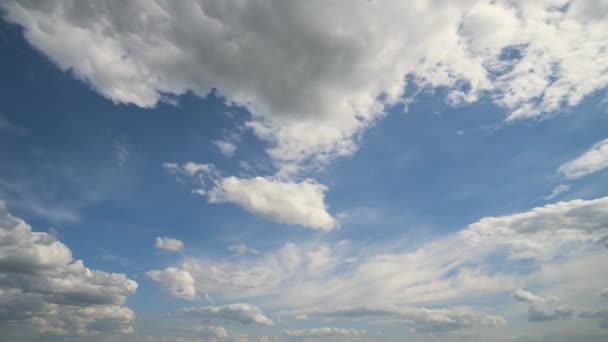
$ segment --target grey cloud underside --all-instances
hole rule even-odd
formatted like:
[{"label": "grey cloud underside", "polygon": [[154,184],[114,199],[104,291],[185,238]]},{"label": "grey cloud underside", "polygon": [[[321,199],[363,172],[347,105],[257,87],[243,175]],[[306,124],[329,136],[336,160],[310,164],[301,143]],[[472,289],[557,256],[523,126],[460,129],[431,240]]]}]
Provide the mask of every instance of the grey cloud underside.
[{"label": "grey cloud underside", "polygon": [[608,56],[604,53],[608,46],[608,2],[604,0],[486,1],[459,0],[416,3],[396,1],[233,1],[216,0],[178,1],[5,1],[2,5],[7,19],[21,25],[29,42],[48,56],[63,70],[70,70],[104,96],[118,103],[132,103],[142,107],[152,107],[167,94],[182,94],[189,91],[204,97],[215,88],[229,103],[246,107],[253,115],[247,126],[272,145],[268,151],[282,174],[292,174],[304,165],[314,168],[334,158],[355,152],[360,133],[382,116],[386,107],[401,102],[409,75],[421,86],[434,87],[444,86],[449,89],[448,102],[473,102],[485,94],[509,112],[509,120],[538,116],[577,104],[588,94],[605,88],[608,83]]},{"label": "grey cloud underside", "polygon": [[73,261],[70,249],[50,234],[41,232],[33,232],[30,226],[22,220],[11,215],[4,204],[0,200],[0,308],[0,323],[15,322],[32,325],[40,334],[82,334],[86,335],[106,333],[127,333],[133,331],[134,313],[124,305],[127,297],[135,292],[137,284],[123,274],[107,273],[86,268],[81,260]]}]

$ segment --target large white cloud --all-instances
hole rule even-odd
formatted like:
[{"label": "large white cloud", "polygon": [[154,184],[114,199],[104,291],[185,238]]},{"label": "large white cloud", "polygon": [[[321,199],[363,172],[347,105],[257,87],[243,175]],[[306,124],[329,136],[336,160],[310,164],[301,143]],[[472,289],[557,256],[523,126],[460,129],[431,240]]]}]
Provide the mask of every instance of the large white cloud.
[{"label": "large white cloud", "polygon": [[238,303],[221,306],[213,306],[188,308],[182,309],[176,313],[179,316],[197,318],[213,321],[228,322],[237,322],[246,325],[274,326],[275,325],[274,321],[266,316],[263,311],[254,305],[241,303]]},{"label": "large white cloud", "polygon": [[188,177],[196,183],[193,192],[206,197],[210,203],[235,203],[251,213],[275,222],[287,224],[296,224],[315,229],[330,230],[338,227],[337,221],[328,213],[325,202],[325,194],[327,187],[312,180],[292,181],[268,177],[239,178],[234,176],[222,177],[211,164],[200,164],[190,162],[180,165],[173,163],[164,163],[164,168],[175,174]]},{"label": "large white cloud", "polygon": [[133,331],[134,313],[128,308],[123,306],[127,297],[135,292],[138,284],[123,274],[107,273],[86,268],[81,260],[73,260],[71,250],[52,235],[42,232],[33,232],[27,223],[9,213],[4,203],[0,201],[0,304],[0,322],[16,321],[33,325],[40,334],[72,334],[128,333]]},{"label": "large white cloud", "polygon": [[582,177],[604,169],[608,167],[608,138],[595,144],[588,150],[578,157],[563,164],[557,171],[567,178],[573,179]]},{"label": "large white cloud", "polygon": [[422,2],[382,1],[296,1],[290,2],[218,0],[178,1],[104,1],[92,3],[77,1],[5,1],[2,6],[8,19],[23,26],[29,42],[44,53],[61,68],[88,82],[99,93],[117,103],[129,103],[151,108],[167,94],[182,94],[189,91],[204,97],[214,89],[230,103],[247,107],[253,115],[249,125],[257,135],[272,143],[269,152],[284,172],[291,173],[307,159],[316,165],[356,150],[359,133],[380,118],[386,106],[399,102],[405,90],[407,75],[420,85],[432,87],[447,86],[451,102],[473,102],[485,93],[510,112],[509,120],[536,116],[578,103],[587,95],[607,86],[608,2],[604,0],[482,1],[467,0]]}]

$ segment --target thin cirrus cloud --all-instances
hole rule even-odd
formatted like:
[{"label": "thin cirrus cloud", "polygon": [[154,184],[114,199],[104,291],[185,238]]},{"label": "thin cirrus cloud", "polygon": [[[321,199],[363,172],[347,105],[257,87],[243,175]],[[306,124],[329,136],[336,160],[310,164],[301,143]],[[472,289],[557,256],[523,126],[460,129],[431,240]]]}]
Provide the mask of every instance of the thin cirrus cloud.
[{"label": "thin cirrus cloud", "polygon": [[569,179],[574,179],[583,177],[593,173],[598,172],[608,167],[608,139],[606,139],[596,143],[588,150],[576,158],[565,163],[559,167],[558,172],[565,177]]},{"label": "thin cirrus cloud", "polygon": [[[395,305],[399,308],[432,305],[452,300],[464,301],[469,298],[506,293],[531,284],[538,286],[557,282],[579,288],[586,286],[585,279],[593,279],[594,283],[606,268],[597,257],[604,250],[596,246],[595,241],[608,234],[608,197],[592,200],[576,200],[537,207],[528,211],[504,216],[483,218],[454,234],[427,242],[415,248],[403,249],[381,245],[369,245],[362,249],[345,240],[335,243],[288,243],[275,251],[221,260],[187,256],[176,268],[186,271],[195,279],[195,287],[216,297],[230,300],[263,299],[268,306],[323,310],[330,308],[358,305],[376,307],[384,305]],[[554,298],[540,296],[521,290],[514,295],[517,299],[529,302],[553,302]],[[535,271],[528,273],[513,272],[524,261],[535,264]],[[561,257],[566,249],[570,257],[565,262]]]},{"label": "thin cirrus cloud", "polygon": [[332,318],[367,319],[374,321],[383,321],[400,322],[410,326],[414,331],[426,333],[431,333],[444,332],[469,328],[475,326],[485,326],[496,327],[504,325],[506,323],[505,319],[499,316],[477,313],[469,310],[457,309],[452,310],[440,309],[410,308],[411,307],[400,308],[393,306],[384,306],[380,307],[348,307],[325,310],[317,310],[298,312],[297,315],[308,317],[315,316],[319,317]]},{"label": "thin cirrus cloud", "polygon": [[174,163],[163,163],[164,168],[170,172],[179,176],[185,176],[194,182],[195,186],[193,192],[206,197],[209,203],[215,204],[222,203],[233,203],[258,216],[279,223],[304,226],[309,228],[327,231],[338,228],[338,222],[327,210],[325,199],[326,186],[309,179],[298,182],[268,177],[241,178],[232,176],[226,177],[221,176],[212,165],[189,162],[182,165]]},{"label": "thin cirrus cloud", "polygon": [[0,303],[3,310],[0,310],[0,323],[23,322],[33,327],[38,333],[56,335],[89,335],[133,332],[135,317],[133,311],[124,305],[128,297],[136,291],[138,284],[123,274],[103,272],[87,268],[81,260],[74,260],[70,249],[53,235],[42,232],[34,232],[26,222],[10,214],[5,204],[0,200]]},{"label": "thin cirrus cloud", "polygon": [[116,103],[129,103],[148,108],[163,100],[163,94],[183,94],[189,91],[204,97],[215,89],[228,103],[246,107],[251,114],[248,126],[260,138],[270,143],[268,151],[282,174],[293,174],[305,165],[315,167],[357,151],[359,134],[381,118],[386,108],[400,102],[403,98],[408,77],[422,88],[447,87],[450,103],[471,103],[488,94],[494,102],[508,111],[508,121],[536,117],[578,104],[585,96],[607,86],[607,11],[598,11],[595,1],[458,1],[431,3],[423,6],[397,1],[370,2],[314,1],[281,3],[270,6],[265,2],[202,0],[191,2],[103,2],[85,5],[74,2],[28,2],[6,1],[1,4],[7,19],[22,26],[27,40],[46,55],[63,70],[71,70],[100,94]]}]

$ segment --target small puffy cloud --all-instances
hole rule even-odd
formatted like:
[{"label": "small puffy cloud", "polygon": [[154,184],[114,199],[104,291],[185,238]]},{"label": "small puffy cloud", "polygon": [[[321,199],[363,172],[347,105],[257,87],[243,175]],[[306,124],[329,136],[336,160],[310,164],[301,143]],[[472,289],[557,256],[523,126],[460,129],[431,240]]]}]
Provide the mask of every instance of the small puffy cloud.
[{"label": "small puffy cloud", "polygon": [[365,330],[352,329],[348,329],[332,327],[325,327],[321,328],[316,328],[300,330],[283,330],[283,334],[292,337],[320,337],[343,336],[360,336],[366,334]]},{"label": "small puffy cloud", "polygon": [[179,298],[186,299],[194,299],[198,298],[195,286],[195,280],[189,272],[184,270],[179,269],[172,267],[170,267],[163,270],[154,270],[146,272],[146,275],[150,278],[162,284],[169,295]]},{"label": "small puffy cloud", "polygon": [[300,225],[314,229],[331,230],[337,227],[337,222],[327,211],[324,201],[326,187],[311,180],[305,180],[301,182],[283,181],[276,179],[260,177],[250,178],[227,177],[220,180],[216,186],[208,192],[209,203],[217,203],[232,202],[257,215],[279,223]]},{"label": "small puffy cloud", "polygon": [[364,307],[345,307],[332,309],[314,310],[292,313],[295,315],[309,317],[313,316],[330,318],[355,319],[361,319],[375,321],[383,321],[400,322],[411,327],[414,331],[421,332],[443,332],[463,329],[475,326],[489,326],[494,327],[503,325],[506,323],[505,319],[499,316],[478,313],[465,309],[432,309],[409,307],[383,306],[366,306]]},{"label": "small puffy cloud", "polygon": [[539,322],[555,320],[562,319],[567,319],[572,318],[574,314],[574,310],[570,308],[564,307],[552,308],[548,308],[540,307],[535,305],[531,305],[528,311],[528,320],[532,322]]},{"label": "small puffy cloud", "polygon": [[254,214],[272,221],[280,223],[298,225],[328,231],[338,227],[338,221],[326,210],[325,198],[326,186],[309,179],[297,182],[269,177],[239,178],[232,176],[222,178],[212,165],[189,162],[182,165],[171,163],[163,164],[164,168],[175,174],[188,176],[195,184],[193,192],[206,197],[210,203],[234,203]]},{"label": "small puffy cloud", "polygon": [[237,148],[236,144],[232,142],[224,140],[215,140],[213,143],[217,148],[224,156],[229,157],[233,156]]},{"label": "small puffy cloud", "polygon": [[134,313],[128,308],[123,306],[128,296],[134,293],[138,287],[137,283],[123,274],[101,272],[87,268],[81,260],[73,260],[71,250],[54,236],[43,232],[34,232],[26,222],[10,214],[4,203],[0,201],[0,308],[0,322],[18,322],[32,325],[41,334],[69,334],[90,335],[120,333],[129,333],[133,331]]},{"label": "small puffy cloud", "polygon": [[155,241],[155,247],[159,249],[162,249],[170,251],[177,251],[181,250],[185,247],[184,246],[183,242],[177,239],[166,237],[157,237]]},{"label": "small puffy cloud", "polygon": [[561,165],[557,171],[565,177],[571,179],[579,178],[604,169],[608,166],[608,138],[595,144],[588,150],[578,157]]},{"label": "small puffy cloud", "polygon": [[600,291],[600,296],[607,298],[608,298],[608,288],[605,288]]},{"label": "small puffy cloud", "polygon": [[204,307],[186,308],[179,310],[176,315],[184,317],[198,318],[206,320],[224,322],[237,322],[246,325],[274,326],[275,324],[271,319],[267,317],[261,309],[253,305],[240,303],[221,306],[212,306]]},{"label": "small puffy cloud", "polygon": [[542,297],[521,289],[514,291],[513,296],[514,298],[519,301],[531,303],[552,303],[557,302],[560,300],[556,297]]},{"label": "small puffy cloud", "polygon": [[562,184],[558,185],[553,189],[551,193],[543,197],[544,200],[550,200],[555,198],[560,195],[569,191],[570,191],[571,187],[570,185],[566,184]]}]

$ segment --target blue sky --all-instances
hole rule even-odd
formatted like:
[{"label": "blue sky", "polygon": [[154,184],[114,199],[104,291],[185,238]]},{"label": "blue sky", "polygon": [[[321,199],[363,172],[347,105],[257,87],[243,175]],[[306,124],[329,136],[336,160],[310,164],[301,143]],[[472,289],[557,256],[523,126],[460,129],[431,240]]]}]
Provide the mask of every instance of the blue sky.
[{"label": "blue sky", "polygon": [[[608,285],[606,262],[608,242],[608,116],[606,59],[608,6],[593,9],[589,1],[521,3],[463,1],[448,5],[358,4],[347,10],[341,2],[319,5],[221,2],[141,2],[122,9],[115,3],[50,2],[34,3],[7,2],[1,6],[0,37],[0,202],[0,302],[9,309],[0,312],[1,333],[8,340],[220,341],[402,341],[547,341],[565,340],[602,341],[608,336]],[[429,24],[412,25],[394,19],[427,16]],[[330,19],[343,12],[339,24]]]}]

